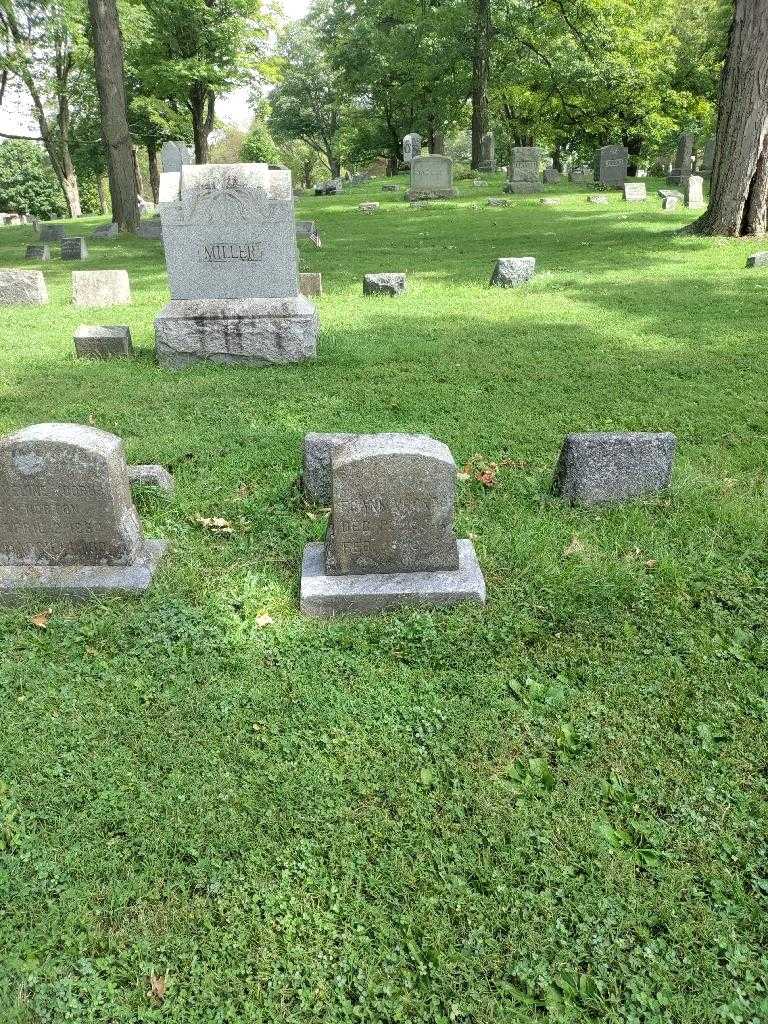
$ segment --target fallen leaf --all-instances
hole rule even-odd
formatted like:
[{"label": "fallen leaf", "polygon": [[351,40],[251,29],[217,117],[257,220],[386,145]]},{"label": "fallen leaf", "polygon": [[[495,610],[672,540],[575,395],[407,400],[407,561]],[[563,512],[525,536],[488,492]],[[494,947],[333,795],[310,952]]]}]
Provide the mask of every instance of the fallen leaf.
[{"label": "fallen leaf", "polygon": [[220,517],[203,517],[198,515],[194,517],[194,521],[203,528],[217,534],[231,536],[234,532],[232,525],[228,520]]},{"label": "fallen leaf", "polygon": [[267,613],[260,613],[256,618],[255,622],[258,627],[262,628],[273,623],[273,618]]},{"label": "fallen leaf", "polygon": [[648,559],[644,564],[647,569],[653,569],[657,564],[657,559]]},{"label": "fallen leaf", "polygon": [[573,535],[570,543],[563,549],[563,553],[565,556],[569,556],[582,553],[586,550],[586,545],[575,535]]},{"label": "fallen leaf", "polygon": [[49,620],[52,614],[52,609],[49,608],[31,617],[30,622],[37,628],[43,630],[47,628]]},{"label": "fallen leaf", "polygon": [[150,976],[150,987],[147,995],[157,1003],[162,1003],[166,997],[167,985],[165,976],[158,976],[153,973]]},{"label": "fallen leaf", "polygon": [[465,470],[463,470],[457,473],[457,478],[459,481],[464,482],[471,480],[471,474]]}]

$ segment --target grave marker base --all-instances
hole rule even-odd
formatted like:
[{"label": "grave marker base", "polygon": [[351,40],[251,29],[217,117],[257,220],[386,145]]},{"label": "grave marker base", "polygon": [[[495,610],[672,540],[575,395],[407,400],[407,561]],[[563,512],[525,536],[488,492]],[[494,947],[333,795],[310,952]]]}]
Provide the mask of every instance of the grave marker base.
[{"label": "grave marker base", "polygon": [[449,199],[458,197],[458,191],[454,188],[449,189],[442,189],[420,190],[410,189],[404,195],[405,200],[414,202],[432,200]]}]

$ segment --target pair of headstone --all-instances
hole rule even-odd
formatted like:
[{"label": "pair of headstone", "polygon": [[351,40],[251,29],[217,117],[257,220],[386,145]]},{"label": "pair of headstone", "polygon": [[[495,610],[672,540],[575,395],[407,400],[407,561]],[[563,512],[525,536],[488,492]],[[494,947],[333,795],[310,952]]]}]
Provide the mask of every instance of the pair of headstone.
[{"label": "pair of headstone", "polygon": [[416,158],[421,156],[422,138],[418,133],[410,133],[403,137],[402,144],[403,162],[408,165]]},{"label": "pair of headstone", "polygon": [[449,449],[439,441],[421,434],[348,435],[343,443],[330,446],[329,457],[331,518],[324,543],[310,543],[305,549],[301,572],[300,609],[304,614],[321,617],[379,612],[407,606],[449,606],[468,601],[485,604],[485,584],[471,540],[457,541],[454,528],[454,512],[457,468]]},{"label": "pair of headstone", "polygon": [[82,597],[113,592],[139,592],[147,590],[166,547],[166,541],[146,540],[130,494],[129,477],[121,440],[110,433],[81,425],[46,423],[24,429],[0,439],[0,600],[11,601],[31,591]]},{"label": "pair of headstone", "polygon": [[413,157],[410,163],[410,188],[405,194],[405,200],[415,202],[453,198],[458,195],[453,183],[453,161],[449,157],[437,155]]},{"label": "pair of headstone", "polygon": [[318,317],[313,306],[299,291],[298,258],[290,170],[270,168],[264,163],[224,165],[184,165],[178,177],[174,198],[159,205],[171,299],[155,320],[156,351],[159,364],[175,370],[200,361],[246,365],[298,362],[315,356]]},{"label": "pair of headstone", "polygon": [[613,187],[621,188],[627,175],[628,163],[628,151],[625,146],[615,145],[609,145],[599,148],[595,155],[595,163],[594,168],[595,178],[598,184]]},{"label": "pair of headstone", "polygon": [[513,147],[511,151],[511,160],[508,166],[507,177],[504,187],[504,192],[512,194],[530,194],[539,192],[543,190],[540,166],[542,151],[539,147]]}]

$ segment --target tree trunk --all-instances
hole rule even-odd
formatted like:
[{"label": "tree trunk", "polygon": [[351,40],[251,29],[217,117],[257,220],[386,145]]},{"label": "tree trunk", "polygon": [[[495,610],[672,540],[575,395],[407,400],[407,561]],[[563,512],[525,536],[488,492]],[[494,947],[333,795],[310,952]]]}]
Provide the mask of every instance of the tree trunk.
[{"label": "tree trunk", "polygon": [[340,159],[337,157],[329,155],[329,165],[331,177],[334,179],[340,177],[341,173],[341,166]]},{"label": "tree trunk", "polygon": [[139,222],[139,214],[134,169],[133,153],[127,120],[124,80],[124,56],[116,0],[89,0],[97,86],[100,106],[102,135],[107,148],[113,219],[124,230],[135,231]]},{"label": "tree trunk", "polygon": [[208,138],[213,126],[215,101],[215,95],[202,83],[196,81],[191,88],[187,105],[191,114],[196,164],[206,164],[209,160],[209,147]]},{"label": "tree trunk", "polygon": [[398,172],[399,162],[399,157],[397,156],[390,155],[387,160],[387,168],[386,175],[389,177],[396,176]]},{"label": "tree trunk", "polygon": [[487,96],[489,69],[489,54],[491,29],[490,10],[490,0],[475,0],[476,6],[475,42],[473,56],[472,79],[471,161],[471,168],[477,169],[482,160],[482,137],[488,130],[488,100]]},{"label": "tree trunk", "polygon": [[699,234],[737,236],[765,231],[766,213],[766,142],[768,135],[768,0],[735,0],[734,13],[720,86],[719,107],[709,208],[688,230]]},{"label": "tree trunk", "polygon": [[433,136],[430,148],[430,153],[434,155],[445,155],[445,137],[443,133],[439,131],[436,131]]},{"label": "tree trunk", "polygon": [[158,160],[158,153],[156,144],[153,142],[149,142],[146,147],[147,151],[150,181],[150,186],[154,203],[157,205],[159,201],[159,192],[160,174]]}]

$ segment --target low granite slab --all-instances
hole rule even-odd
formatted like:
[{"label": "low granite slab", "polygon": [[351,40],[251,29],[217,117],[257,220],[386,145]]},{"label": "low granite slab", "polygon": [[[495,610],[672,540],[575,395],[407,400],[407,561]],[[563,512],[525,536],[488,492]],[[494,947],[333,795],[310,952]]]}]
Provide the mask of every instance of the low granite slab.
[{"label": "low granite slab", "polygon": [[497,259],[490,281],[490,286],[501,287],[513,287],[521,285],[531,280],[535,273],[536,261],[534,257],[510,257]]},{"label": "low granite slab", "polygon": [[402,273],[379,273],[375,274],[365,274],[363,281],[363,295],[379,295],[396,296],[402,294],[406,291],[406,275]]},{"label": "low granite slab", "polygon": [[490,207],[501,208],[509,206],[509,200],[499,197],[489,197],[486,201],[486,206]]},{"label": "low granite slab", "polygon": [[117,358],[130,358],[133,354],[132,341],[129,326],[112,325],[104,326],[80,325],[76,330],[74,336],[75,351],[78,358],[96,358],[100,359]]},{"label": "low granite slab", "polygon": [[39,261],[50,261],[50,246],[46,243],[37,243],[26,246],[25,259]]},{"label": "low granite slab", "polygon": [[662,197],[662,211],[668,212],[676,210],[681,202],[681,199],[673,195]]},{"label": "low granite slab", "polygon": [[661,492],[669,486],[677,440],[673,433],[610,432],[570,433],[564,440],[555,472],[552,490],[574,504],[585,505],[626,501]]},{"label": "low granite slab", "polygon": [[40,227],[40,242],[60,242],[66,235],[66,228],[63,224],[43,223]]},{"label": "low granite slab", "polygon": [[49,300],[46,284],[42,271],[36,270],[23,270],[9,269],[0,271],[0,306],[17,305],[34,305],[47,304]]},{"label": "low granite slab", "polygon": [[131,304],[130,284],[127,270],[94,270],[90,271],[72,271],[73,302],[75,306],[92,308]]},{"label": "low granite slab", "polygon": [[359,204],[358,208],[360,212],[367,214],[371,214],[377,212],[380,208],[380,204],[377,202],[364,202]]},{"label": "low granite slab", "polygon": [[683,202],[684,196],[681,191],[674,189],[659,189],[657,192],[658,197],[663,198],[673,197]]},{"label": "low granite slab", "polygon": [[484,605],[486,597],[485,583],[472,542],[468,540],[458,540],[459,567],[455,570],[376,574],[328,575],[325,564],[326,547],[322,542],[311,543],[305,547],[302,565],[300,589],[300,611],[307,616],[324,617],[378,613],[404,607],[446,607],[468,602]]},{"label": "low granite slab", "polygon": [[119,235],[118,223],[113,222],[95,229],[91,234],[91,237],[97,239],[103,239],[107,240],[117,238]]},{"label": "low granite slab", "polygon": [[306,297],[313,297],[323,295],[322,278],[321,272],[305,272],[299,274],[299,292]]},{"label": "low granite slab", "polygon": [[400,186],[396,184],[383,184],[381,188],[381,192],[396,192],[400,190]]},{"label": "low granite slab", "polygon": [[746,264],[747,268],[756,268],[768,266],[768,251],[761,251],[748,256]]},{"label": "low granite slab", "polygon": [[66,261],[73,260],[84,260],[88,258],[88,253],[85,238],[81,236],[61,238],[60,247],[61,259]]},{"label": "low granite slab", "polygon": [[607,196],[600,194],[595,194],[587,196],[587,201],[592,204],[599,205],[608,205],[609,200]]},{"label": "low granite slab", "polygon": [[140,221],[136,229],[137,236],[149,240],[158,240],[162,241],[162,224],[159,216],[149,219]]},{"label": "low granite slab", "polygon": [[308,500],[324,506],[330,506],[332,495],[332,458],[334,454],[360,435],[353,433],[335,432],[331,433],[309,432],[304,436],[302,485],[303,491]]},{"label": "low granite slab", "polygon": [[553,197],[544,197],[539,200],[539,204],[547,206],[555,206],[560,205],[560,199]]},{"label": "low granite slab", "polygon": [[160,365],[170,369],[180,369],[198,362],[210,362],[222,364],[257,365],[284,364],[312,359],[315,355],[318,320],[314,306],[302,295],[293,297],[237,299],[173,300],[166,305],[155,320],[156,355]]},{"label": "low granite slab", "polygon": [[128,481],[132,485],[150,486],[160,490],[167,494],[172,494],[175,489],[175,482],[173,477],[164,466],[157,464],[136,464],[127,466]]},{"label": "low granite slab", "polygon": [[645,182],[632,182],[626,181],[623,186],[623,192],[624,200],[628,202],[639,202],[647,200],[647,188]]}]

